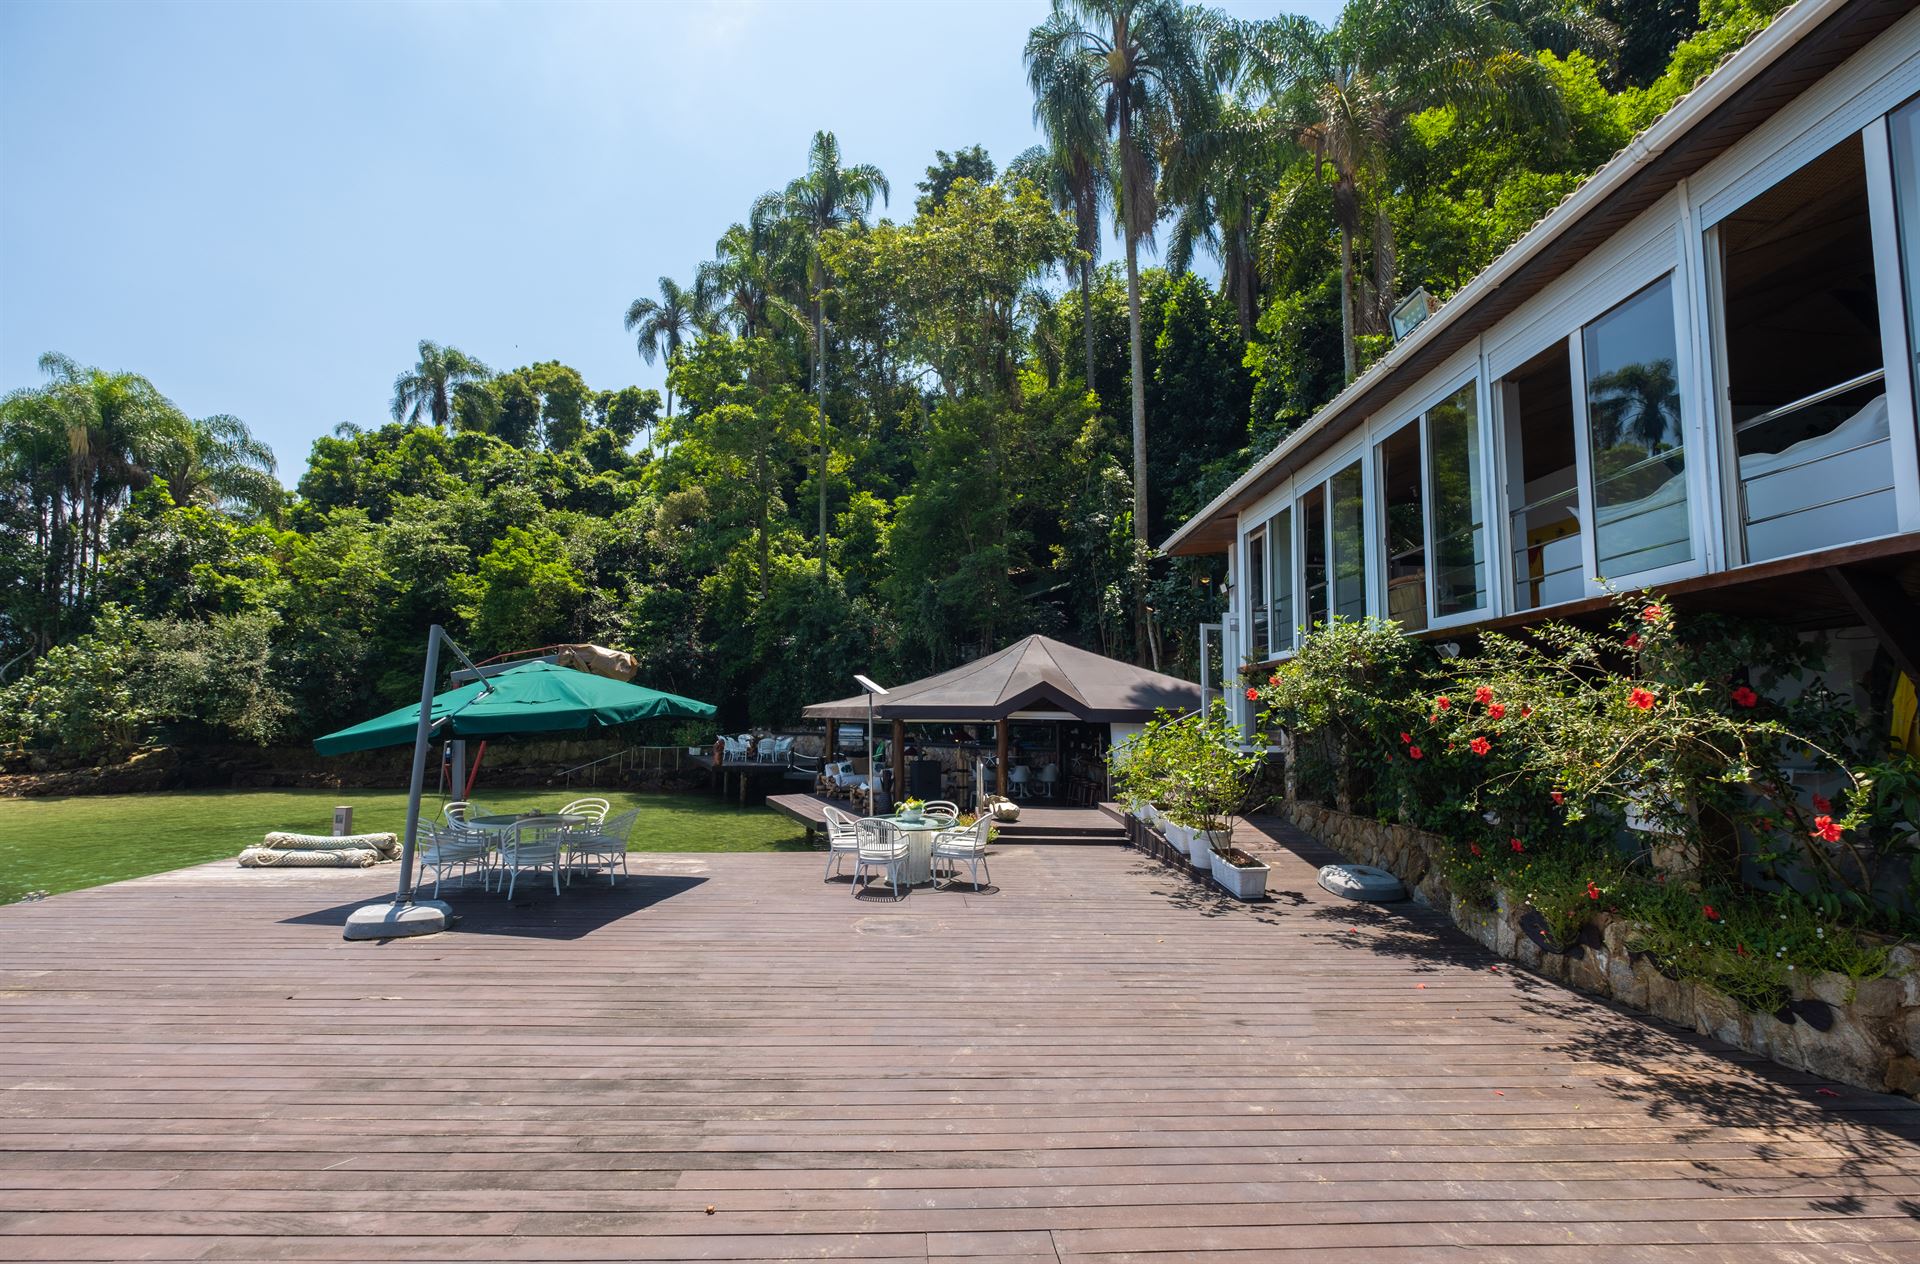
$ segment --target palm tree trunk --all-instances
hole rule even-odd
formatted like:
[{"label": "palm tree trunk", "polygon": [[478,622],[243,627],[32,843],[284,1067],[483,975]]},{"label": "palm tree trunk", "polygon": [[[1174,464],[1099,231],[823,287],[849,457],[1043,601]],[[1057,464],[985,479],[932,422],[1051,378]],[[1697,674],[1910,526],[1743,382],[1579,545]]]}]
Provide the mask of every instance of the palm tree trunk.
[{"label": "palm tree trunk", "polygon": [[1085,367],[1085,386],[1087,390],[1095,390],[1095,354],[1093,324],[1093,315],[1091,310],[1092,294],[1091,276],[1094,267],[1090,258],[1082,264],[1080,280]]},{"label": "palm tree trunk", "polygon": [[1340,239],[1342,350],[1343,351],[1344,381],[1351,382],[1356,375],[1356,349],[1353,306],[1354,270],[1352,233],[1342,225]]},{"label": "palm tree trunk", "polygon": [[817,397],[818,401],[819,453],[818,476],[819,480],[818,519],[820,578],[823,586],[827,579],[828,568],[827,549],[827,525],[828,431],[826,402],[824,298],[816,298],[815,304]]},{"label": "palm tree trunk", "polygon": [[1126,237],[1126,258],[1128,290],[1131,390],[1134,535],[1142,544],[1147,541],[1148,521],[1146,426],[1144,388],[1145,369],[1142,335],[1136,237],[1130,231]]}]

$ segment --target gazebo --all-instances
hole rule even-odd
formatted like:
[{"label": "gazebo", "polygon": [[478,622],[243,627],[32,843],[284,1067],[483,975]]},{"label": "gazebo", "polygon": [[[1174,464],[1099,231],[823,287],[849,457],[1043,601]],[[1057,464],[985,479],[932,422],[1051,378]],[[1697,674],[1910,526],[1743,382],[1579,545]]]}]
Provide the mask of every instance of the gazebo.
[{"label": "gazebo", "polygon": [[1182,713],[1198,710],[1203,702],[1199,685],[1034,634],[998,651],[942,673],[887,688],[887,695],[871,699],[864,693],[805,707],[804,716],[827,722],[827,752],[836,751],[841,722],[866,723],[871,700],[874,720],[891,722],[893,785],[911,790],[905,757],[906,726],[911,723],[932,730],[927,746],[986,746],[986,731],[990,729],[998,792],[1007,793],[1009,766],[1015,759],[1052,757],[1058,766],[1074,752],[1097,751],[1103,765],[1109,748],[1136,732],[1160,710]]}]

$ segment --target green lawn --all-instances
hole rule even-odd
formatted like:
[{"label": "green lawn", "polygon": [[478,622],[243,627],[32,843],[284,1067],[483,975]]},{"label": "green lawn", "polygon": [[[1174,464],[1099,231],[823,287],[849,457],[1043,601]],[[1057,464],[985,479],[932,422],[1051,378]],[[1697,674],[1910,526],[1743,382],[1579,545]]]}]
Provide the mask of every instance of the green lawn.
[{"label": "green lawn", "polygon": [[[406,795],[398,791],[230,790],[0,800],[0,905],[33,891],[56,893],[233,856],[272,829],[328,834],[335,804],[352,804],[356,832],[399,831],[404,823]],[[615,814],[637,806],[642,811],[630,841],[631,850],[721,852],[805,849],[803,830],[791,820],[763,807],[739,807],[710,796],[538,790],[497,792],[483,796],[486,806],[503,810],[554,809],[578,794],[593,793],[612,800]],[[431,796],[423,805],[423,815],[437,815],[443,799]]]}]

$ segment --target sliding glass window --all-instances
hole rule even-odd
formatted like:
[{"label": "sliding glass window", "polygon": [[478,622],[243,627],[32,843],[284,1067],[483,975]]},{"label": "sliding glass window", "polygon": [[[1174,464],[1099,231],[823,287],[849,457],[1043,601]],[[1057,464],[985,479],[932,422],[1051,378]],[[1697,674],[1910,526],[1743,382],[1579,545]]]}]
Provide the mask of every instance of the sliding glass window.
[{"label": "sliding glass window", "polygon": [[1671,278],[1662,278],[1585,327],[1582,333],[1586,383],[1587,420],[1594,487],[1597,562],[1601,577],[1632,575],[1691,559],[1692,550]]},{"label": "sliding glass window", "polygon": [[1367,614],[1365,548],[1366,513],[1363,492],[1364,482],[1361,464],[1357,462],[1333,474],[1327,486],[1330,506],[1333,612],[1337,616],[1359,620]]},{"label": "sliding glass window", "polygon": [[1864,147],[1856,135],[1822,154],[1737,210],[1716,226],[1721,274],[1721,321],[1727,375],[1726,394],[1737,460],[1739,509],[1746,562],[1755,562],[1888,534],[1896,529],[1894,480]]},{"label": "sliding glass window", "polygon": [[1888,117],[1897,207],[1896,211],[1908,317],[1908,349],[1911,359],[1911,381],[1915,394],[1916,413],[1920,413],[1920,99],[1916,99],[1896,110]]},{"label": "sliding glass window", "polygon": [[1264,530],[1256,530],[1247,539],[1247,562],[1248,606],[1250,617],[1250,631],[1249,650],[1254,656],[1263,657],[1268,653],[1270,609],[1268,605],[1266,543]]},{"label": "sliding glass window", "polygon": [[1572,381],[1568,345],[1562,340],[1511,371],[1500,383],[1506,462],[1506,502],[1510,519],[1512,597],[1515,609],[1527,609],[1575,599],[1585,595],[1585,573],[1573,414]]},{"label": "sliding glass window", "polygon": [[1293,599],[1293,570],[1292,511],[1284,508],[1269,521],[1266,533],[1269,568],[1270,623],[1269,627],[1270,651],[1275,654],[1290,651],[1294,646],[1296,616]]},{"label": "sliding glass window", "polygon": [[1306,619],[1309,624],[1325,623],[1328,615],[1328,559],[1326,529],[1326,499],[1324,486],[1314,486],[1299,501],[1301,524],[1305,606]]},{"label": "sliding glass window", "polygon": [[1476,383],[1470,382],[1426,413],[1430,516],[1432,527],[1434,612],[1439,618],[1481,610],[1487,602],[1486,546]]},{"label": "sliding glass window", "polygon": [[1379,480],[1384,511],[1386,608],[1385,616],[1409,631],[1425,630],[1428,622],[1426,588],[1426,525],[1422,494],[1421,461],[1421,430],[1417,421],[1403,426],[1379,445]]}]

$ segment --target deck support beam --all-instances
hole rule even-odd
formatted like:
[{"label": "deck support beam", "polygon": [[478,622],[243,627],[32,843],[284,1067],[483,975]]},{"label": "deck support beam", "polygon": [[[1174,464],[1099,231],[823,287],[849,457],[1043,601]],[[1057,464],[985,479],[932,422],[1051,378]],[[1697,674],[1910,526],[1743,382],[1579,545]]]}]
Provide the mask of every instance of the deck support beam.
[{"label": "deck support beam", "polygon": [[1007,766],[1010,744],[1010,720],[1001,717],[996,723],[996,793],[1002,797],[1006,797],[1008,786]]},{"label": "deck support beam", "polygon": [[1837,566],[1825,569],[1826,577],[1880,644],[1898,670],[1920,685],[1920,630],[1916,630],[1912,614],[1912,605],[1899,586],[1879,575]]},{"label": "deck support beam", "polygon": [[891,751],[892,783],[890,797],[891,802],[897,804],[904,797],[906,764],[905,759],[905,720],[895,718],[892,722]]}]

